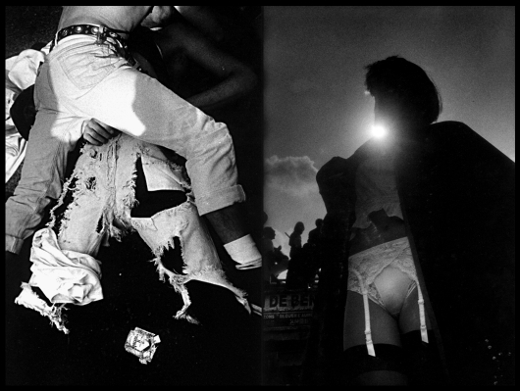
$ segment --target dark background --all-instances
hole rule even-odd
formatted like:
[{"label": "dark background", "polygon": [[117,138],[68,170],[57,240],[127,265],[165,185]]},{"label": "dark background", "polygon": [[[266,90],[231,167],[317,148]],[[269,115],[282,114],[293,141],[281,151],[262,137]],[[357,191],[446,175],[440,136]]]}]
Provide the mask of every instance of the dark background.
[{"label": "dark background", "polygon": [[61,13],[61,6],[5,6],[5,50],[6,58],[16,55],[23,50],[29,48],[34,42],[48,42],[54,37]]},{"label": "dark background", "polygon": [[[153,258],[148,248],[137,235],[130,235],[120,243],[114,242],[99,253],[102,264],[104,300],[81,307],[73,307],[66,312],[70,334],[66,335],[49,325],[47,318],[12,302],[19,292],[20,279],[8,277],[14,275],[8,264],[6,271],[6,385],[48,385],[163,384],[174,385],[261,384],[261,320],[259,316],[249,316],[228,290],[198,282],[187,283],[192,301],[191,313],[202,322],[200,326],[177,320],[171,318],[182,305],[181,298],[168,283],[161,282],[153,264],[147,261]],[[262,127],[261,86],[252,96],[222,112],[217,119],[226,122],[234,139],[240,180],[248,195],[247,214],[255,238],[260,234],[262,221]],[[6,59],[39,42],[47,43],[53,38],[61,12],[61,6],[6,6]],[[226,37],[218,45],[249,64],[260,74],[262,46],[258,28],[261,23],[261,7],[214,7],[218,18],[228,30]],[[128,332],[138,326],[159,335],[161,340],[154,358],[149,365],[140,364],[137,358],[123,349]],[[260,303],[255,277],[236,271],[226,254],[219,250],[228,277],[237,286],[249,292],[251,298]],[[24,266],[25,282],[29,275],[29,239],[19,257]],[[19,178],[19,170],[6,186],[6,198],[11,194]],[[172,249],[170,256],[179,257]]]}]

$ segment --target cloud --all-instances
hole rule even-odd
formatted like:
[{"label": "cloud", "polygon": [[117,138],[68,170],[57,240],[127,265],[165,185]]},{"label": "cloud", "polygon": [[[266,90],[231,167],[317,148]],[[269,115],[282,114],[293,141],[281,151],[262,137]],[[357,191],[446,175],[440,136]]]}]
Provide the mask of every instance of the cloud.
[{"label": "cloud", "polygon": [[273,155],[265,160],[265,167],[266,185],[293,196],[305,196],[318,191],[316,180],[317,169],[314,165],[314,162],[307,156],[299,156],[301,157],[290,156],[281,158],[276,155]]},{"label": "cloud", "polygon": [[281,246],[282,253],[287,256],[289,256],[290,252],[290,247],[288,243],[289,239],[284,232],[281,231],[275,228],[272,229],[274,229],[276,234],[275,238],[273,242],[274,247],[278,247]]}]

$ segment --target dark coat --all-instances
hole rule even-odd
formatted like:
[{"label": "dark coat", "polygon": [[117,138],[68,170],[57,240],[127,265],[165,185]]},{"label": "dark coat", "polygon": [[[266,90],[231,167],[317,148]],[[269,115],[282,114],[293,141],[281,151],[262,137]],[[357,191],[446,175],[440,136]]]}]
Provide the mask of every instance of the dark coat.
[{"label": "dark coat", "polygon": [[[514,384],[514,259],[515,163],[463,123],[455,122],[441,122],[428,127],[402,142],[402,151],[396,159],[396,181],[404,218],[420,283],[425,297],[426,309],[433,325],[439,353],[451,383],[459,385]],[[342,381],[338,375],[348,370],[342,363],[342,329],[346,295],[348,240],[355,217],[354,212],[355,199],[354,180],[357,167],[374,153],[375,139],[363,144],[349,159],[333,158],[321,168],[317,175],[317,182],[327,210],[323,228],[327,243],[315,307],[312,327],[304,365],[303,382],[309,384],[336,384]]]}]

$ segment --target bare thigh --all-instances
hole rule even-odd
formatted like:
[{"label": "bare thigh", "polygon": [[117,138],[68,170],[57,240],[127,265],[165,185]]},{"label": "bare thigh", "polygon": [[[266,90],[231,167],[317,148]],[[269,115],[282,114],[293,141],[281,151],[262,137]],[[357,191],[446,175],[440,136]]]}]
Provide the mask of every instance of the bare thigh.
[{"label": "bare thigh", "polygon": [[[420,330],[420,314],[418,300],[418,290],[416,286],[404,302],[399,316],[399,325],[400,329],[403,334],[407,333],[411,331]],[[431,324],[429,320],[428,314],[425,313],[426,323],[427,329],[431,329]]]},{"label": "bare thigh", "polygon": [[[356,292],[348,291],[345,310],[343,338],[343,351],[354,346],[366,344],[365,333],[365,313],[364,309],[363,296]],[[372,340],[374,344],[389,344],[401,347],[399,326],[396,319],[391,316],[388,312],[370,300],[369,301],[370,324],[372,333]]]}]

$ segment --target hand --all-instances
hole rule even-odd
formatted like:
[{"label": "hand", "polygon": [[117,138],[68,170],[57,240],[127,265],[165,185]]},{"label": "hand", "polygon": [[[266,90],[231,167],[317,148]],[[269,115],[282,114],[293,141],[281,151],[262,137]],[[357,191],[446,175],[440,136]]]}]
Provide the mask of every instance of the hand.
[{"label": "hand", "polygon": [[153,6],[150,12],[141,23],[142,26],[150,28],[163,26],[167,24],[171,19],[175,11],[174,6]]},{"label": "hand", "polygon": [[82,131],[84,140],[89,143],[96,146],[100,146],[106,143],[110,139],[121,132],[99,121],[94,119],[89,120],[84,122]]}]

